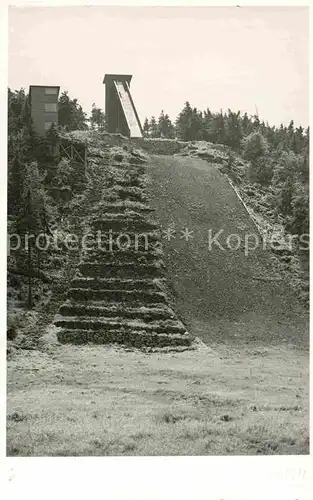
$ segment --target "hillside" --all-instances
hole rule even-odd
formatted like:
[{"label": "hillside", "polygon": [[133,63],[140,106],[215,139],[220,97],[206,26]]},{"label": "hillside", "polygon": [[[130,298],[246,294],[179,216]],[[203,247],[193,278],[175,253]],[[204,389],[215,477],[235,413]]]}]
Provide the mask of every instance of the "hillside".
[{"label": "hillside", "polygon": [[118,136],[82,132],[68,135],[69,139],[88,143],[89,158],[85,189],[77,193],[73,188],[71,200],[62,202],[62,215],[56,230],[63,235],[79,229],[80,234],[86,233],[91,214],[102,213],[104,200],[115,186],[123,182],[126,170],[112,168],[112,163],[120,162],[124,167],[141,158],[144,163],[146,188],[151,206],[155,209],[153,220],[165,230],[172,227],[178,231],[187,228],[194,233],[188,242],[178,236],[169,240],[163,239],[165,271],[168,284],[167,294],[171,306],[190,334],[199,338],[194,350],[182,352],[143,352],[131,346],[59,344],[57,336],[58,329],[52,325],[53,315],[63,303],[79,261],[77,252],[61,253],[60,268],[48,270],[60,283],[49,285],[52,294],[37,304],[17,330],[17,338],[8,342],[7,454],[13,456],[181,455],[260,454],[308,454],[308,382],[307,317],[294,292],[272,266],[272,252],[251,251],[246,258],[242,250],[207,249],[207,231],[224,229],[221,245],[229,234],[243,235],[256,231],[255,225],[227,180],[219,171],[216,163],[183,156],[150,156],[134,149],[130,142]]}]

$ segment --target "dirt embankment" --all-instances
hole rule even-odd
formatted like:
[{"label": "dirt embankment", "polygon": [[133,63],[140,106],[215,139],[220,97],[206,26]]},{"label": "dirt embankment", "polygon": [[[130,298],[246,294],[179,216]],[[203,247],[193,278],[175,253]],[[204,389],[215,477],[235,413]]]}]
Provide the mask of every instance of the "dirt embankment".
[{"label": "dirt embankment", "polygon": [[[174,238],[164,233],[165,261],[175,303],[178,312],[190,330],[208,343],[225,341],[244,342],[256,341],[262,343],[289,343],[301,346],[307,344],[308,339],[307,316],[293,291],[283,277],[276,272],[273,263],[273,254],[268,250],[264,250],[261,243],[257,248],[246,255],[244,242],[246,235],[257,233],[255,225],[225,177],[212,165],[200,159],[164,156],[152,156],[150,166],[150,195],[158,218],[164,230],[170,228],[176,231]],[[186,228],[193,232],[188,241],[182,232]],[[221,231],[217,245],[212,238]],[[227,247],[227,238],[235,234],[230,240],[231,248]],[[239,249],[235,249],[239,238],[241,242]],[[211,231],[211,250],[209,242],[209,231]],[[249,244],[253,246],[252,239]]]}]

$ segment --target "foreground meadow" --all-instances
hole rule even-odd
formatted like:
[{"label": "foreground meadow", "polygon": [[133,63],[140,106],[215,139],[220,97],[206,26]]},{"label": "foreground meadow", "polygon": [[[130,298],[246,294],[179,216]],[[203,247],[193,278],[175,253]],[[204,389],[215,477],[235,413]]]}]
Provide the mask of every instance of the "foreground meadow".
[{"label": "foreground meadow", "polygon": [[309,366],[307,353],[291,346],[271,347],[250,346],[238,348],[218,344],[212,349],[200,344],[196,351],[145,354],[138,351],[109,346],[83,346],[59,345],[52,330],[42,337],[38,350],[17,350],[9,357],[7,375],[8,396],[7,407],[7,455],[12,456],[92,456],[115,455],[204,455],[309,454],[308,422],[308,382]]}]

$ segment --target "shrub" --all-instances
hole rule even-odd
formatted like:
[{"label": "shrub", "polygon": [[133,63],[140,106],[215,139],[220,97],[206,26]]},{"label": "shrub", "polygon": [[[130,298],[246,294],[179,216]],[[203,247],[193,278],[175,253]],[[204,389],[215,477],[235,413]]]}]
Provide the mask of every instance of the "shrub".
[{"label": "shrub", "polygon": [[309,186],[297,183],[294,188],[293,196],[291,201],[292,215],[290,221],[289,220],[290,230],[295,234],[309,234]]},{"label": "shrub", "polygon": [[258,183],[262,185],[266,185],[266,186],[270,185],[273,175],[273,169],[271,161],[268,157],[260,157],[254,161],[250,161],[249,165],[247,169],[247,175],[249,182],[254,183]]},{"label": "shrub", "polygon": [[7,316],[7,340],[13,340],[17,337],[18,333],[18,329],[20,328],[22,321],[24,313],[15,312],[11,311],[8,311]]},{"label": "shrub", "polygon": [[265,137],[259,132],[254,132],[245,137],[242,144],[243,148],[243,157],[249,161],[254,162],[260,158],[265,156],[269,153],[269,148],[268,143]]},{"label": "shrub", "polygon": [[282,185],[289,179],[293,181],[300,174],[301,170],[302,161],[303,161],[301,156],[296,154],[292,152],[283,152],[280,156],[278,163],[275,166],[273,170],[273,185],[278,186]]},{"label": "shrub", "polygon": [[292,211],[292,201],[295,191],[295,186],[291,178],[287,178],[283,185],[282,185],[280,190],[278,194],[278,207],[281,213],[286,216],[291,215]]}]

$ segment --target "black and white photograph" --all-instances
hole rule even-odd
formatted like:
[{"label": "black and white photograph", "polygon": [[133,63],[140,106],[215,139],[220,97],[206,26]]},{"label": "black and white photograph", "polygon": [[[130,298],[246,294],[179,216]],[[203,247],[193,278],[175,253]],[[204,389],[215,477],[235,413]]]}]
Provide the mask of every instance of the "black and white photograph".
[{"label": "black and white photograph", "polygon": [[6,457],[150,457],[309,456],[309,8],[304,6],[96,6],[43,6],[33,5],[8,7],[7,150],[7,189],[6,416]]}]

